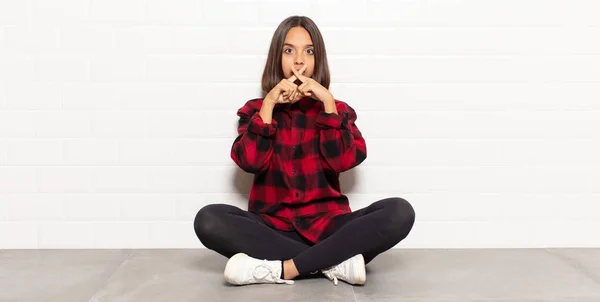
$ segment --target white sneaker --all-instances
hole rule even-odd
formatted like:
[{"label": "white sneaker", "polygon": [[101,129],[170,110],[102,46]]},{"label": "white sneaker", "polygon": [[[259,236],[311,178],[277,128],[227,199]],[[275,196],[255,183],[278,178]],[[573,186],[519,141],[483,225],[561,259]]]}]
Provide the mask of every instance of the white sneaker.
[{"label": "white sneaker", "polygon": [[364,259],[361,253],[357,255],[348,259],[341,263],[335,266],[322,270],[322,273],[337,286],[338,282],[338,279],[345,281],[350,284],[364,284],[366,280],[366,271]]},{"label": "white sneaker", "polygon": [[224,273],[225,280],[230,284],[239,285],[262,283],[275,283],[279,284],[284,283],[289,284],[293,284],[294,280],[285,280],[280,278],[281,274],[281,261],[276,260],[272,261],[264,260],[260,260],[249,256],[243,253],[238,253],[230,258],[227,263]]}]

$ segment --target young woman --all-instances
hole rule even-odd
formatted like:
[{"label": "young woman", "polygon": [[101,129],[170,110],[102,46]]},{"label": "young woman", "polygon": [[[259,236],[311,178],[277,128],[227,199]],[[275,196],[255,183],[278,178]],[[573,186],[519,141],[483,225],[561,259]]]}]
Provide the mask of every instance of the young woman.
[{"label": "young woman", "polygon": [[364,284],[366,280],[365,265],[383,252],[393,247],[408,235],[414,224],[415,213],[409,202],[397,196],[377,201],[360,210],[351,211],[348,198],[341,192],[339,178],[340,173],[355,167],[366,159],[366,144],[356,124],[357,114],[351,106],[334,98],[329,90],[330,78],[324,41],[318,28],[309,17],[293,16],[284,20],[277,28],[272,39],[262,79],[262,87],[266,97],[249,100],[237,112],[239,119],[238,135],[232,145],[231,158],[242,170],[255,175],[247,211],[227,204],[211,204],[200,209],[195,218],[194,225],[195,232],[203,246],[229,258],[223,275],[230,284],[282,283],[293,284],[293,279],[321,276],[327,277],[337,285],[339,279],[351,284]]}]

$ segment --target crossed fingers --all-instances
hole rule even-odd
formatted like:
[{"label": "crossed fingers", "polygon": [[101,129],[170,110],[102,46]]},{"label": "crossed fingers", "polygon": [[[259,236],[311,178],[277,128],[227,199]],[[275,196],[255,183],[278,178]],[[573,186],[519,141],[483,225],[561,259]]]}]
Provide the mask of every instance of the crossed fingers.
[{"label": "crossed fingers", "polygon": [[[287,79],[290,83],[296,86],[295,82],[298,78],[299,79],[304,82],[302,79],[306,79],[306,77],[302,76],[301,73],[302,73],[306,70],[307,66],[302,67],[298,72],[294,67],[292,67],[293,75]],[[291,93],[290,95],[286,96],[289,100],[293,102],[297,95],[300,94],[304,94],[296,87],[296,90]]]},{"label": "crossed fingers", "polygon": [[310,78],[303,75],[301,74],[306,70],[307,66],[303,66],[300,70],[296,70],[293,66],[292,69],[293,74],[288,80],[293,83],[298,79],[304,84],[299,85],[297,88],[290,96],[289,99],[293,101],[298,94],[300,94],[304,96],[310,96],[313,94],[307,89],[309,82],[310,84]]},{"label": "crossed fingers", "polygon": [[292,69],[293,75],[289,78],[287,79],[293,83],[298,79],[301,79],[302,83],[303,82],[301,78],[307,78],[300,74],[306,70],[307,66],[306,65],[299,70],[301,71],[296,71],[296,70],[293,66]]}]

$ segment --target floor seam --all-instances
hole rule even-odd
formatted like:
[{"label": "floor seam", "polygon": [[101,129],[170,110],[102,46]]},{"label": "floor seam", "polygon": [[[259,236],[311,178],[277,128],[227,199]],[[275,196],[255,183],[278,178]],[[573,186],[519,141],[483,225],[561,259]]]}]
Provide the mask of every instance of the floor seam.
[{"label": "floor seam", "polygon": [[354,300],[355,302],[359,302],[357,300],[356,294],[354,290],[354,288],[352,285],[351,289],[353,294]]},{"label": "floor seam", "polygon": [[590,279],[595,283],[600,285],[600,280],[597,280],[595,276],[588,271],[588,270],[577,263],[576,261],[562,255],[554,252],[552,248],[546,248],[547,251],[556,258],[561,260],[566,263],[575,268],[579,271],[584,275]]},{"label": "floor seam", "polygon": [[98,288],[95,292],[94,291],[90,297],[89,296],[88,302],[90,302],[92,298],[106,286],[111,278],[115,275],[118,270],[128,258],[129,258],[133,251],[133,249],[129,249],[127,254],[122,260],[114,269],[112,273],[110,273],[108,277],[104,281]]}]

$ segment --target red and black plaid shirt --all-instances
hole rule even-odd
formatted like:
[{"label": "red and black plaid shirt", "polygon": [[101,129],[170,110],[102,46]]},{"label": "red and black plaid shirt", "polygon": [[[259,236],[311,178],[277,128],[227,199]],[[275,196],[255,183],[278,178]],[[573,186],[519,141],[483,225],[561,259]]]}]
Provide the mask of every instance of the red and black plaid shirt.
[{"label": "red and black plaid shirt", "polygon": [[355,123],[357,116],[353,108],[341,101],[335,100],[338,113],[326,113],[322,102],[306,97],[293,104],[277,104],[273,111],[273,118],[270,124],[264,123],[259,113],[262,103],[262,99],[249,100],[237,113],[239,117],[238,136],[234,141],[231,151],[231,158],[243,171],[254,174],[254,181],[249,198],[248,210],[259,214],[267,224],[277,229],[289,231],[296,230],[307,239],[316,243],[331,235],[330,220],[336,215],[351,212],[348,198],[341,192],[339,178],[340,173],[355,167],[366,159],[366,146],[365,141]]}]

